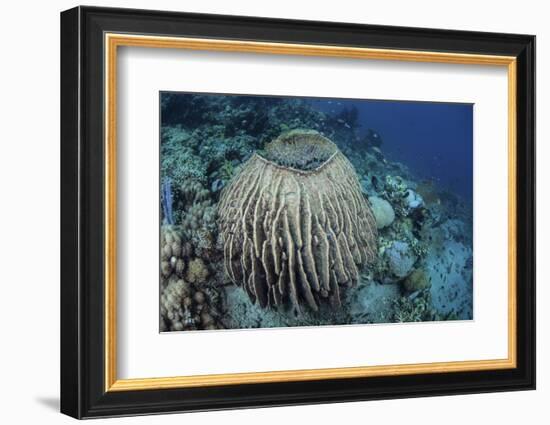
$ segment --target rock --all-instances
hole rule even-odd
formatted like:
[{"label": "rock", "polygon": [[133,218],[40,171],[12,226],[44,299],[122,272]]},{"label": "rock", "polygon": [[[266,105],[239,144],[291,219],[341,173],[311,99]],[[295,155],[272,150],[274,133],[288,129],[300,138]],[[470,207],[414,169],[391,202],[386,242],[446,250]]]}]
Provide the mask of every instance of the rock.
[{"label": "rock", "polygon": [[388,226],[392,224],[395,218],[395,214],[393,209],[390,203],[384,199],[376,196],[368,197],[371,205],[372,211],[375,217],[377,228],[381,229]]},{"label": "rock", "polygon": [[428,275],[426,274],[424,270],[420,269],[416,269],[404,280],[403,284],[405,289],[410,292],[420,291],[431,286]]},{"label": "rock", "polygon": [[417,258],[413,251],[407,243],[402,241],[395,241],[386,249],[385,254],[389,268],[392,274],[399,278],[404,278],[410,273]]}]

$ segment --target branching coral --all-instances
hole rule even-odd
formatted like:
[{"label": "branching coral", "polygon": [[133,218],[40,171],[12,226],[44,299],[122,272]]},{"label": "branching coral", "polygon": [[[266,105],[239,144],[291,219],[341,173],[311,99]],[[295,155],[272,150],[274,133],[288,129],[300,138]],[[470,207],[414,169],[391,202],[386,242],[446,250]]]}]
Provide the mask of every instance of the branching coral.
[{"label": "branching coral", "polygon": [[375,259],[377,234],[375,220],[368,204],[362,194],[360,185],[352,165],[331,141],[316,132],[300,130],[285,134],[276,139],[266,148],[267,158],[256,153],[245,165],[242,170],[223,191],[219,206],[219,224],[224,243],[225,268],[233,282],[243,285],[252,301],[263,307],[274,307],[290,303],[295,311],[299,312],[302,303],[317,311],[322,300],[327,300],[334,306],[340,306],[340,287],[351,286],[359,279],[359,268]]}]

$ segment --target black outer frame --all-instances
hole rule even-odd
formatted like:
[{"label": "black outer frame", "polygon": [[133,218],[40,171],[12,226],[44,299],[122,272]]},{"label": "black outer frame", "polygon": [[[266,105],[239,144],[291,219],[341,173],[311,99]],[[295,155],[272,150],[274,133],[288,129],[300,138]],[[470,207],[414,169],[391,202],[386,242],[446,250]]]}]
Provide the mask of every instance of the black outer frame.
[{"label": "black outer frame", "polygon": [[[79,418],[317,403],[535,389],[535,36],[336,23],[107,8],[77,7],[61,13],[61,412]],[[112,392],[104,392],[104,155],[103,139],[104,135],[104,51],[103,36],[105,32],[113,32],[328,45],[515,56],[517,60],[517,319],[517,368],[506,370],[425,374],[280,383],[270,383],[179,389]]]}]

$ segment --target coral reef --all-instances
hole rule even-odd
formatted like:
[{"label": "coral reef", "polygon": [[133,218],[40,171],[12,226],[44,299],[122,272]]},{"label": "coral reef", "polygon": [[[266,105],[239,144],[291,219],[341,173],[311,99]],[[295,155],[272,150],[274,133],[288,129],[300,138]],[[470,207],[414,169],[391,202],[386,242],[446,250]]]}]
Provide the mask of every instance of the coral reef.
[{"label": "coral reef", "polygon": [[245,328],[472,319],[473,291],[472,213],[470,200],[461,198],[440,183],[432,171],[420,178],[402,163],[390,159],[392,138],[369,127],[373,125],[354,107],[338,107],[338,100],[320,110],[304,99],[277,97],[163,93],[161,97],[161,228],[160,243],[161,329],[166,331],[223,328]]},{"label": "coral reef", "polygon": [[411,322],[432,321],[438,319],[437,313],[431,308],[432,303],[430,293],[426,291],[422,291],[416,296],[401,297],[393,300],[392,305],[393,312],[392,313],[392,321],[400,323]]},{"label": "coral reef", "polygon": [[202,259],[193,257],[193,248],[190,242],[184,242],[184,234],[181,227],[166,225],[161,227],[160,249],[161,265],[160,269],[161,287],[161,298],[160,303],[161,317],[160,326],[162,331],[170,330],[175,331],[198,329],[218,329],[223,327],[219,320],[221,304],[217,292],[210,287],[202,288],[209,273]]},{"label": "coral reef", "polygon": [[352,294],[349,300],[350,304],[350,313],[352,317],[351,323],[385,323],[393,321],[393,301],[401,296],[400,284],[394,283],[388,283],[382,284],[375,281],[371,281],[358,287],[356,291]]},{"label": "coral reef", "polygon": [[175,278],[182,277],[184,271],[186,266],[185,259],[191,249],[192,249],[189,243],[184,243],[182,240],[182,233],[179,227],[168,225],[166,225],[161,227],[160,250],[160,257],[161,261],[160,266],[161,277],[166,284],[170,280]]},{"label": "coral reef", "polygon": [[198,329],[209,330],[220,329],[224,327],[220,322],[219,299],[216,304],[216,296],[212,295],[213,290],[209,288],[210,295],[203,291],[199,290],[191,283],[182,279],[171,280],[161,294],[160,306],[161,318],[161,331],[171,330],[171,331],[194,330]]},{"label": "coral reef", "polygon": [[394,210],[398,215],[403,217],[408,215],[409,211],[409,206],[408,202],[409,190],[404,180],[399,176],[387,175],[385,179],[385,187],[384,194],[387,199],[392,205]]},{"label": "coral reef", "polygon": [[465,235],[471,234],[471,230],[456,234],[457,229],[463,228],[463,224],[459,226],[454,218],[445,222],[432,229],[432,243],[429,247],[425,261],[427,272],[431,280],[431,291],[433,305],[440,315],[447,317],[451,315],[459,319],[472,319],[473,287],[473,269],[472,264],[473,254],[471,241]]},{"label": "coral reef", "polygon": [[424,202],[421,196],[411,189],[408,189],[406,193],[406,198],[405,196],[404,201],[409,211],[419,208],[423,206]]},{"label": "coral reef", "polygon": [[410,273],[417,259],[417,258],[410,246],[406,242],[400,241],[393,241],[389,247],[384,251],[388,262],[390,272],[398,278],[404,278]]},{"label": "coral reef", "polygon": [[180,225],[184,233],[188,239],[193,245],[197,255],[216,256],[215,250],[217,226],[216,221],[217,216],[211,193],[203,184],[197,181],[190,180],[183,183],[180,188],[180,201],[183,206],[180,216]]},{"label": "coral reef", "polygon": [[412,292],[422,290],[428,288],[430,285],[429,277],[426,272],[422,269],[415,269],[403,282],[404,287],[407,291]]},{"label": "coral reef", "polygon": [[363,140],[364,143],[368,146],[376,147],[379,148],[382,146],[383,140],[381,136],[377,132],[372,129],[368,129],[368,131]]},{"label": "coral reef", "polygon": [[[269,157],[281,162],[280,164],[256,154],[247,162],[240,173],[223,192],[219,205],[220,231],[223,237],[226,270],[233,282],[243,285],[252,300],[263,307],[284,305],[289,301],[295,311],[299,313],[301,304],[305,304],[315,311],[322,300],[328,300],[333,305],[340,305],[340,287],[353,286],[358,280],[360,268],[376,257],[376,224],[368,203],[362,194],[356,174],[351,164],[330,140],[313,131],[295,131],[275,139],[266,150]],[[286,158],[293,158],[300,155],[298,159],[291,162],[294,167],[288,167]],[[315,167],[310,169],[311,164],[324,160]]]},{"label": "coral reef", "polygon": [[199,285],[205,282],[209,275],[209,271],[204,261],[200,258],[196,258],[189,261],[187,269],[185,276],[186,280],[192,283]]}]

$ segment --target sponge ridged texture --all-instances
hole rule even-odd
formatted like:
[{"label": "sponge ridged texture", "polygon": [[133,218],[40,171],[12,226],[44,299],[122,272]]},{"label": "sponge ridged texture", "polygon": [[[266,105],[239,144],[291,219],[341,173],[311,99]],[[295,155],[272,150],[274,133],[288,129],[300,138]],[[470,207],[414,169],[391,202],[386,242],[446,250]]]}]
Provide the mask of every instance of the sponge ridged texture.
[{"label": "sponge ridged texture", "polygon": [[[360,268],[373,260],[376,254],[377,233],[375,220],[368,203],[364,197],[353,166],[331,141],[313,131],[303,131],[301,135],[295,131],[293,137],[300,144],[294,149],[283,136],[271,143],[269,160],[255,153],[224,191],[219,206],[219,224],[224,244],[225,268],[232,281],[244,287],[252,301],[263,307],[275,307],[289,303],[297,313],[303,304],[316,311],[325,299],[333,306],[341,305],[341,288],[354,285],[358,281]],[[304,155],[312,154],[312,158],[296,158],[291,166],[281,165],[282,161],[276,160],[278,142],[282,148],[281,156],[300,152]],[[311,170],[308,165],[318,161],[319,165]],[[300,164],[306,164],[305,169],[300,169]]]}]

